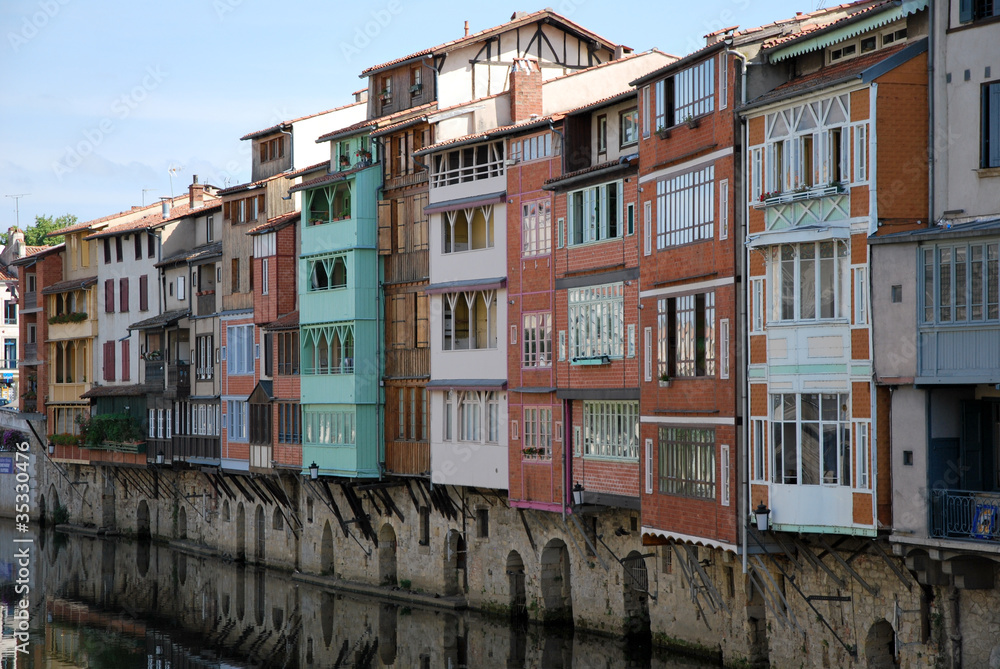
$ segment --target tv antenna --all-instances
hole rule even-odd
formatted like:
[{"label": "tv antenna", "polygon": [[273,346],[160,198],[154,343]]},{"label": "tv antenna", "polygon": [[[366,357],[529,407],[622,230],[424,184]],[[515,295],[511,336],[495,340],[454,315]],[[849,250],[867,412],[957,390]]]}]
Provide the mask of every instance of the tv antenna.
[{"label": "tv antenna", "polygon": [[143,188],[142,191],[142,205],[144,208],[145,204],[145,193],[157,190],[158,189],[153,188]]},{"label": "tv antenna", "polygon": [[17,227],[20,228],[19,223],[19,200],[24,197],[25,197],[31,194],[9,194],[4,197],[13,198],[15,202],[16,222]]}]

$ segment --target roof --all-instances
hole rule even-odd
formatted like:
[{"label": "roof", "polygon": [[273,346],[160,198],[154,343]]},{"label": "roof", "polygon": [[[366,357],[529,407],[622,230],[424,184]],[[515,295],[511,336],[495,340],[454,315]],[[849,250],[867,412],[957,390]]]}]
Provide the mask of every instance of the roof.
[{"label": "roof", "polygon": [[748,110],[774,102],[793,97],[806,92],[831,86],[853,80],[869,81],[877,77],[922,53],[927,50],[927,39],[906,42],[850,59],[846,61],[791,80],[743,105],[739,111]]},{"label": "roof", "polygon": [[543,185],[543,190],[554,190],[561,185],[565,185],[569,182],[579,180],[580,177],[592,175],[596,176],[598,172],[624,170],[637,167],[638,163],[633,161],[625,155],[617,160],[609,161],[564,174],[560,176],[546,180]]},{"label": "roof", "polygon": [[65,242],[54,245],[45,247],[32,246],[26,247],[26,255],[11,262],[10,265],[15,266],[19,266],[31,264],[37,260],[49,255],[60,252],[65,249]]},{"label": "roof", "polygon": [[[57,236],[82,230],[86,230],[101,223],[106,223],[120,217],[146,210],[153,211],[161,208],[161,203],[157,202],[144,206],[134,206],[127,210],[88,221],[72,225],[53,232],[48,235],[50,237]],[[190,196],[186,192],[171,199],[172,204],[180,200],[187,200]]]},{"label": "roof", "polygon": [[96,275],[91,277],[87,277],[82,279],[73,279],[61,281],[50,285],[43,288],[41,292],[45,295],[60,293],[83,289],[91,286],[96,285],[98,279]]},{"label": "roof", "polygon": [[933,226],[920,229],[869,237],[868,241],[872,244],[882,244],[916,242],[946,238],[993,236],[1000,234],[1000,215],[988,215],[958,222],[947,219],[943,219]]},{"label": "roof", "polygon": [[266,222],[251,229],[245,234],[253,235],[260,234],[281,229],[301,218],[301,212],[295,211],[272,218]]},{"label": "roof", "polygon": [[192,208],[186,203],[173,207],[165,218],[162,214],[162,210],[131,221],[96,232],[84,237],[85,240],[91,240],[117,236],[155,228],[173,221],[179,220],[188,216],[196,216],[222,208],[222,200],[213,199],[196,208]]},{"label": "roof", "polygon": [[329,166],[331,160],[324,160],[324,161],[296,170],[286,173],[286,178],[292,178]]},{"label": "roof", "polygon": [[358,172],[371,168],[374,165],[365,165],[363,166],[357,166],[351,169],[330,174],[326,174],[314,179],[302,182],[289,189],[289,193],[301,191],[336,182],[342,181]]},{"label": "roof", "polygon": [[486,140],[539,126],[546,126],[551,121],[562,119],[565,114],[561,112],[560,113],[548,115],[524,121],[442,141],[425,147],[412,153],[415,157],[429,154],[444,148],[480,142]]},{"label": "roof", "polygon": [[135,397],[145,395],[151,392],[163,391],[163,386],[154,384],[133,384],[131,385],[117,385],[113,386],[95,385],[91,389],[80,395],[81,398],[86,399],[102,397]]},{"label": "roof", "polygon": [[196,247],[188,251],[187,261],[191,263],[217,256],[222,254],[222,242],[220,241]]},{"label": "roof", "polygon": [[344,105],[323,111],[280,122],[264,129],[245,134],[239,139],[243,140],[252,139],[274,133],[282,128],[301,121],[313,118],[361,104],[366,104],[366,102],[352,102]]},{"label": "roof", "polygon": [[162,328],[173,324],[185,317],[189,315],[189,309],[182,309],[169,311],[133,324],[128,327],[129,330],[144,330]]},{"label": "roof", "polygon": [[296,310],[279,318],[264,326],[267,330],[274,330],[297,329],[299,324],[299,312]]},{"label": "roof", "polygon": [[673,72],[678,71],[697,61],[704,59],[726,48],[728,44],[724,41],[719,41],[692,52],[677,60],[638,78],[629,83],[632,86],[638,86]]},{"label": "roof", "polygon": [[395,123],[398,119],[412,115],[417,115],[421,112],[426,111],[437,107],[437,100],[432,102],[399,111],[383,116],[371,119],[367,119],[337,130],[327,133],[318,137],[316,142],[320,143],[356,134],[366,128],[377,127],[382,123]]},{"label": "roof", "polygon": [[9,273],[4,268],[0,267],[0,281],[17,281],[18,277]]},{"label": "roof", "polygon": [[824,19],[838,13],[858,9],[862,9],[868,6],[880,3],[884,0],[857,0],[853,2],[845,3],[824,8],[809,13],[797,13],[795,16],[777,20],[770,23],[737,31],[735,35],[740,38],[740,42],[752,41],[759,38],[756,33],[764,33],[782,30],[794,30],[797,26],[808,25],[810,21]]},{"label": "roof", "polygon": [[252,182],[237,185],[218,191],[217,195],[222,196],[231,194],[245,190],[258,187],[278,178],[287,177],[287,173],[282,172],[272,176]]},{"label": "roof", "polygon": [[187,261],[187,258],[190,253],[190,250],[182,250],[171,255],[154,264],[154,267],[159,268],[183,263]]},{"label": "roof", "polygon": [[[609,50],[614,51],[618,45],[590,31],[549,9],[546,9],[518,16],[515,14],[509,22],[425,49],[413,53],[366,69],[360,74],[362,78],[422,57],[442,54],[494,35],[546,18],[567,28]],[[633,50],[623,46],[624,51]]]}]

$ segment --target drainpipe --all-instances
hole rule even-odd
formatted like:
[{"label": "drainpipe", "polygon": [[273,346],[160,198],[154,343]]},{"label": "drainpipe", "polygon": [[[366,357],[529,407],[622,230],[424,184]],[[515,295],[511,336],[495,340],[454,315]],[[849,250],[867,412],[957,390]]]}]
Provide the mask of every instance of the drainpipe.
[{"label": "drainpipe", "polygon": [[572,462],[571,455],[574,445],[572,439],[573,432],[572,427],[572,419],[571,400],[563,399],[563,424],[564,433],[563,438],[564,460],[564,465],[563,488],[561,498],[561,505],[563,522],[565,523],[566,517],[566,511],[567,497],[572,489]]},{"label": "drainpipe", "polygon": [[930,28],[928,38],[928,78],[929,82],[928,91],[929,126],[928,141],[928,202],[929,208],[928,227],[933,227],[936,215],[935,210],[935,112],[935,61],[936,57],[935,44],[937,13],[935,9],[935,3],[931,2],[928,6]]}]

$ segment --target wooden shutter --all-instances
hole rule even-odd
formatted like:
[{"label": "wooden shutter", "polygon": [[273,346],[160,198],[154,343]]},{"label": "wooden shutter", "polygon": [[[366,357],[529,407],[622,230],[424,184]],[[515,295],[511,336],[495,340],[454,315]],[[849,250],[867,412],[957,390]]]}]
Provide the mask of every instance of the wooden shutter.
[{"label": "wooden shutter", "polygon": [[380,200],[378,203],[378,251],[379,255],[388,255],[392,252],[391,243],[391,214],[392,200]]},{"label": "wooden shutter", "polygon": [[393,215],[393,219],[396,226],[397,236],[397,252],[406,252],[410,250],[407,241],[408,232],[407,228],[406,199],[400,198],[395,201]]},{"label": "wooden shutter", "polygon": [[114,279],[107,279],[105,282],[105,309],[106,313],[114,313],[115,309],[114,284]]},{"label": "wooden shutter", "polygon": [[273,346],[272,341],[273,335],[269,332],[265,332],[263,337],[264,343],[264,349],[265,363],[264,367],[266,376],[273,376],[273,357],[272,352]]},{"label": "wooden shutter", "polygon": [[419,292],[416,296],[416,346],[419,348],[427,348],[429,344],[428,302],[428,295]]},{"label": "wooden shutter", "polygon": [[263,217],[263,220],[267,221],[267,217],[265,207],[265,193],[257,194],[257,204],[258,218]]},{"label": "wooden shutter", "polygon": [[223,213],[224,219],[228,220],[231,219],[231,203],[227,201],[223,203]]},{"label": "wooden shutter", "polygon": [[114,381],[116,368],[115,363],[115,359],[116,355],[114,341],[104,343],[104,377],[106,381]]},{"label": "wooden shutter", "polygon": [[141,275],[139,278],[139,307],[140,311],[144,311],[148,310],[148,275]]},{"label": "wooden shutter", "polygon": [[121,358],[122,380],[125,381],[130,381],[130,340],[127,339],[121,342]]},{"label": "wooden shutter", "polygon": [[129,277],[124,277],[120,279],[120,306],[119,311],[126,314],[129,310]]}]

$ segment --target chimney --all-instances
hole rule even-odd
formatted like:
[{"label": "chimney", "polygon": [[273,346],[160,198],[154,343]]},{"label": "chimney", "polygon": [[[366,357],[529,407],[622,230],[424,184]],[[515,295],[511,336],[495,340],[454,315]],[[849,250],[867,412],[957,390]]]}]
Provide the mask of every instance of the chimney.
[{"label": "chimney", "polygon": [[199,184],[198,177],[197,175],[193,175],[193,182],[189,187],[189,208],[194,209],[203,206],[204,185]]},{"label": "chimney", "polygon": [[464,23],[464,34],[467,38],[470,34],[469,29],[469,22],[467,19]]},{"label": "chimney", "polygon": [[161,201],[162,217],[164,219],[168,218],[171,210],[172,198],[164,197],[160,197]]},{"label": "chimney", "polygon": [[13,247],[13,256],[15,259],[25,257],[26,251],[24,232],[16,227],[12,227],[8,232],[8,241]]},{"label": "chimney", "polygon": [[509,88],[511,124],[527,120],[533,115],[540,116],[542,112],[542,77],[538,61],[534,59],[522,58],[515,58],[511,70]]}]

